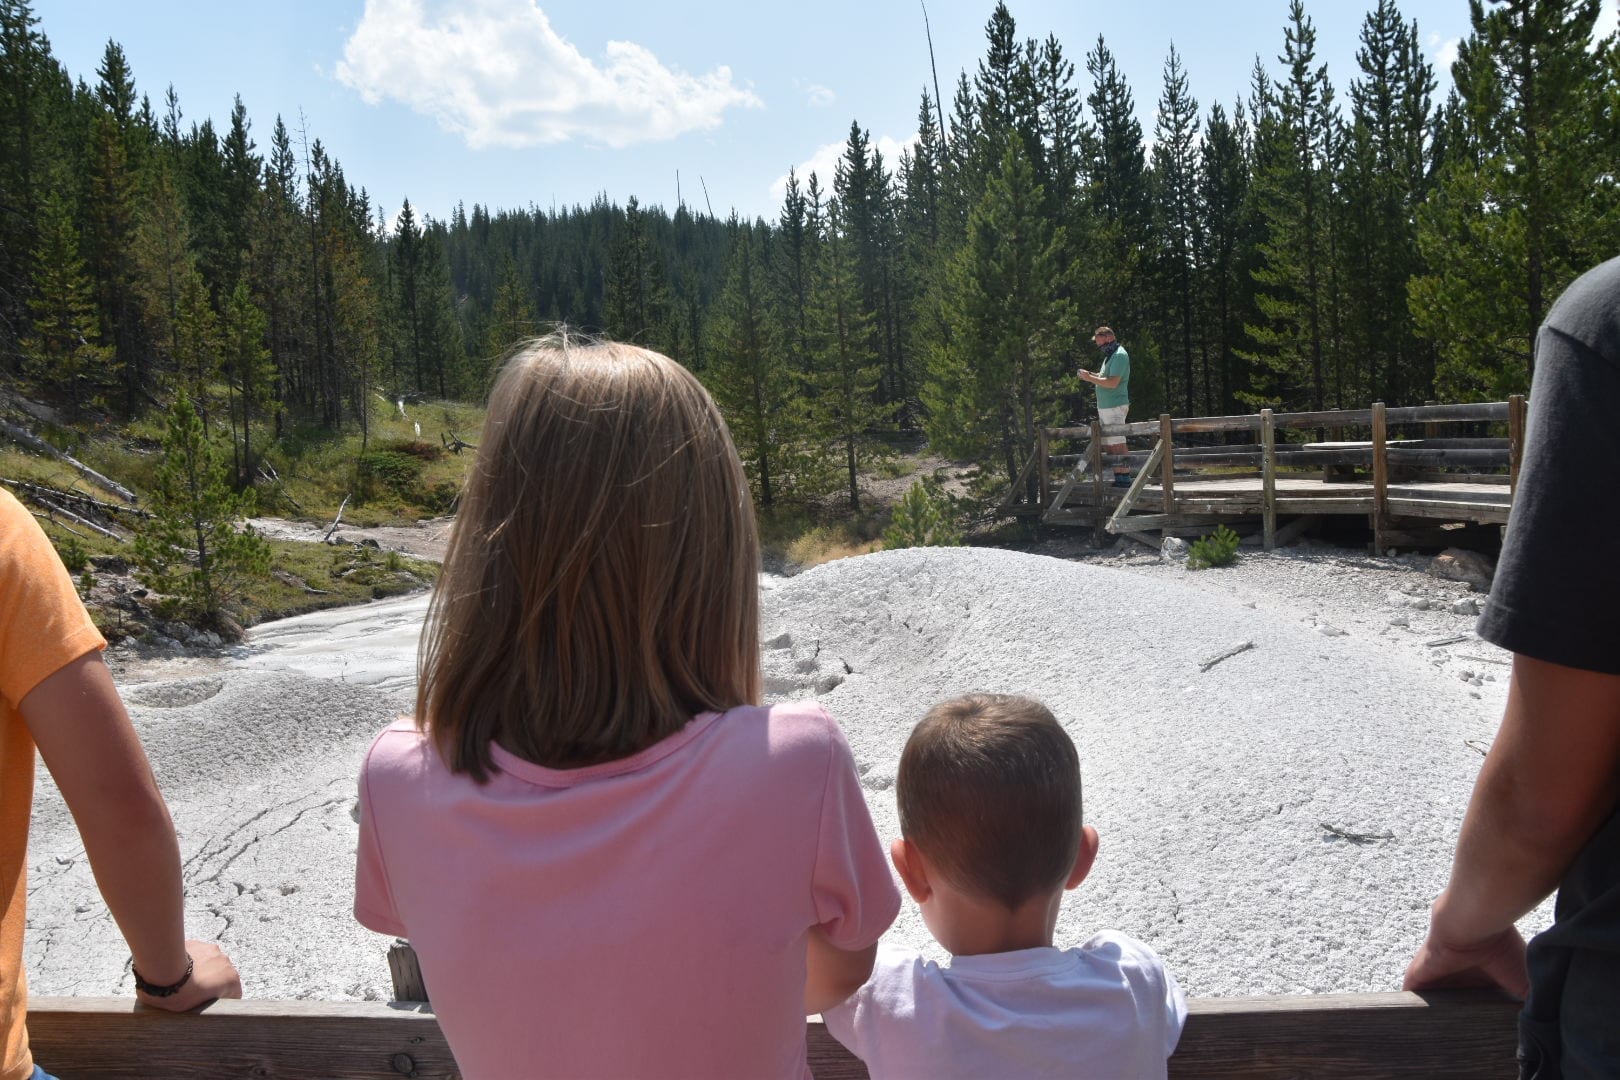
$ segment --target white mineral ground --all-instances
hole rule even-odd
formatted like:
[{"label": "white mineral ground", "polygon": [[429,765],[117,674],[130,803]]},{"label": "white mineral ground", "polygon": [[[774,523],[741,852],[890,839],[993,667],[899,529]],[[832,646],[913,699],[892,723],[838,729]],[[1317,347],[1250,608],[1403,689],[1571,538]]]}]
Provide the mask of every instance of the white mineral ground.
[{"label": "white mineral ground", "polygon": [[[970,690],[1021,692],[1044,699],[1073,735],[1083,760],[1086,816],[1102,833],[1094,874],[1065,901],[1058,943],[1074,944],[1107,926],[1155,945],[1193,996],[1393,990],[1425,927],[1428,902],[1444,882],[1461,814],[1506,697],[1507,655],[1471,637],[1473,616],[1451,610],[1467,587],[1424,576],[1420,560],[1375,560],[1325,548],[1245,555],[1235,568],[1191,572],[1148,555],[1113,554],[1082,563],[991,549],[910,550],[852,558],[764,584],[765,664],[771,698],[817,696],[846,728],[884,842],[897,833],[892,778],[907,732],[932,701]],[[266,624],[227,659],[115,660],[123,690],[173,812],[183,848],[190,934],[219,940],[237,961],[250,997],[387,999],[386,939],[360,928],[351,917],[357,763],[374,732],[410,705],[416,641],[425,595]],[[27,960],[33,993],[95,995],[131,992],[126,950],[98,895],[75,830],[48,775],[41,768],[31,840]],[[889,936],[939,955],[909,903]],[[1254,646],[1203,671],[1201,663],[1246,641]],[[1547,905],[1524,921],[1528,932],[1550,921]]]}]

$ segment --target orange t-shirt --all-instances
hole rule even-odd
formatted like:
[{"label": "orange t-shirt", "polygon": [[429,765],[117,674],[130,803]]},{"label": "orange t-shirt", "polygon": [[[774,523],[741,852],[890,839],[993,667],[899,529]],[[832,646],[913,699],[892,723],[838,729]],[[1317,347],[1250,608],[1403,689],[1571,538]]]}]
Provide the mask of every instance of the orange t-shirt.
[{"label": "orange t-shirt", "polygon": [[0,1080],[26,1080],[33,1070],[25,1026],[27,994],[22,958],[26,910],[26,853],[34,780],[34,744],[29,730],[16,708],[40,682],[77,658],[106,645],[78,597],[73,582],[51,544],[29,512],[8,493],[0,489],[0,899],[5,904],[0,919],[0,1035],[4,1041],[0,1067]]}]

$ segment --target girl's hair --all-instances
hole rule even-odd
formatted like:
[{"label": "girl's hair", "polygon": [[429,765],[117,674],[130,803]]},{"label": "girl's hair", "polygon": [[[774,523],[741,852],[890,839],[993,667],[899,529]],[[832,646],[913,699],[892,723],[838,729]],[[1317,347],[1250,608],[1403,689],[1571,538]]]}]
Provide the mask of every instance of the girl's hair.
[{"label": "girl's hair", "polygon": [[521,758],[551,767],[575,767],[624,758],[676,732],[696,713],[755,703],[760,699],[757,531],[744,470],[720,413],[694,375],[663,355],[636,346],[587,339],[566,330],[522,346],[508,360],[494,386],[474,468],[466,483],[420,649],[417,720],[450,768],[484,782],[494,770],[492,740]]}]

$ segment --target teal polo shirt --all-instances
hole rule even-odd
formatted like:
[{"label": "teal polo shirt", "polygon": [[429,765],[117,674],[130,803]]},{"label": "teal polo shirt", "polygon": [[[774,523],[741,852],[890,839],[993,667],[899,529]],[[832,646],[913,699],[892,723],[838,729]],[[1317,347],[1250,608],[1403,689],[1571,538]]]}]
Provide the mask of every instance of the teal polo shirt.
[{"label": "teal polo shirt", "polygon": [[1117,388],[1111,389],[1097,386],[1097,404],[1099,409],[1112,408],[1129,405],[1130,358],[1124,346],[1119,346],[1107,359],[1097,374],[1107,379],[1118,375],[1121,380]]}]

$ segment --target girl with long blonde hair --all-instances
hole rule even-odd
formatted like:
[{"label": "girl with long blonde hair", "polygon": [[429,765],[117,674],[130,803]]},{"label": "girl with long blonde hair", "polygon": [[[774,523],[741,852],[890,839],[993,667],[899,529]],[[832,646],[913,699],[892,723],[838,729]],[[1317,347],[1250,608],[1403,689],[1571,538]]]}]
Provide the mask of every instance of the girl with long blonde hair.
[{"label": "girl with long blonde hair", "polygon": [[839,1001],[862,983],[899,902],[860,790],[852,756],[837,726],[818,705],[760,706],[757,533],[743,469],[721,416],[698,380],[672,360],[646,349],[558,334],[520,348],[499,376],[422,640],[416,716],[382,732],[363,766],[355,916],[373,930],[411,939],[442,1027],[465,1077],[806,1076],[803,1016]]}]

